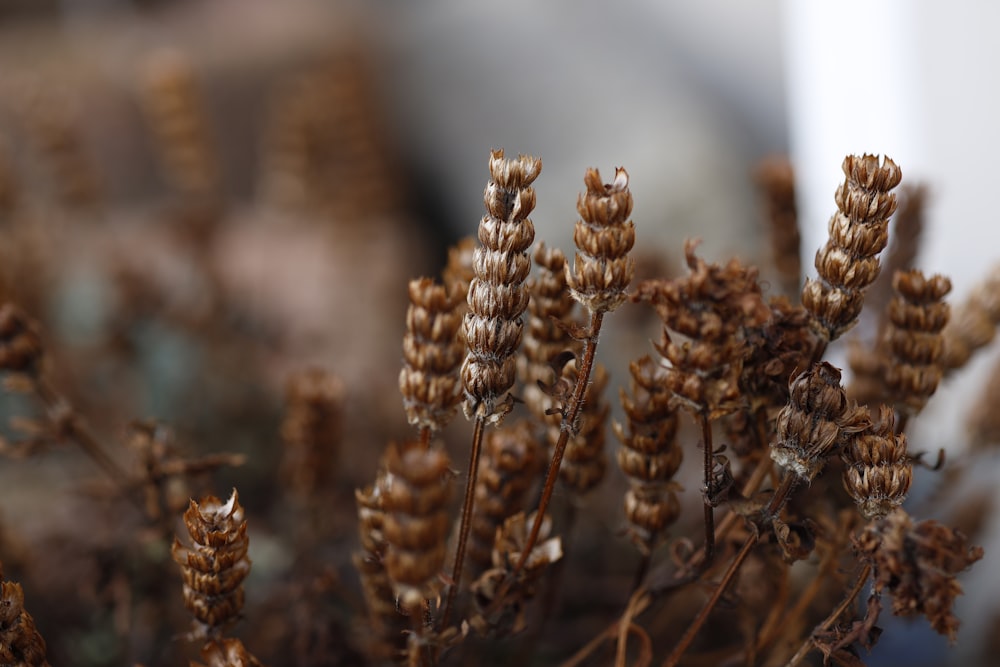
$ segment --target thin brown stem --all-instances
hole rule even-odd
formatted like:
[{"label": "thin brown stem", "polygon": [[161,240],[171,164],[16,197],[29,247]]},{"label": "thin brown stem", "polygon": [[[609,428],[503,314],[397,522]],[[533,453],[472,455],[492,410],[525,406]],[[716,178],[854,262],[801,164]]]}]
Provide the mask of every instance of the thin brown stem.
[{"label": "thin brown stem", "polygon": [[45,405],[51,419],[105,472],[123,492],[128,492],[127,476],[124,470],[112,459],[83,422],[72,406],[41,376],[34,380],[35,392]]},{"label": "thin brown stem", "polygon": [[[689,626],[680,640],[663,664],[666,667],[675,667],[688,648],[742,565],[760,537],[760,530],[752,530],[739,551],[724,574],[712,595]],[[772,517],[777,515],[780,511],[796,483],[797,477],[789,473],[784,478],[781,484],[775,491],[765,511],[765,517]]]},{"label": "thin brown stem", "polygon": [[469,468],[460,526],[458,541],[449,590],[442,614],[440,629],[443,630],[448,627],[451,613],[460,583],[467,542],[474,508],[475,488],[478,474],[479,458],[483,436],[485,421],[482,417],[476,417],[469,463]]},{"label": "thin brown stem", "polygon": [[510,577],[511,580],[522,570],[532,550],[537,542],[547,507],[553,494],[561,463],[570,434],[577,429],[577,418],[582,408],[595,358],[596,348],[604,312],[598,311],[592,314],[589,333],[584,342],[583,356],[578,371],[577,382],[569,404],[563,414],[559,435],[548,470],[542,494],[539,501],[531,531]]},{"label": "thin brown stem", "polygon": [[857,597],[863,589],[871,573],[871,564],[865,564],[861,571],[853,588],[837,608],[818,626],[814,630],[791,659],[786,663],[786,667],[794,667],[801,662],[813,647],[814,638],[816,634],[827,631],[848,608],[856,601]]},{"label": "thin brown stem", "polygon": [[704,507],[705,540],[704,553],[704,562],[706,567],[712,564],[715,554],[715,533],[714,508],[711,504],[710,497],[712,486],[714,459],[711,425],[707,411],[703,409],[697,414],[702,433],[702,439],[704,451],[703,470],[705,488]]}]

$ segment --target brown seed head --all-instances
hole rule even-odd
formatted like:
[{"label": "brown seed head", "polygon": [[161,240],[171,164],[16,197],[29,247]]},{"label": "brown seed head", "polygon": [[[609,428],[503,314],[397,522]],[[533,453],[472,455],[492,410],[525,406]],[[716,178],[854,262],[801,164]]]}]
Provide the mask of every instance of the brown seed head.
[{"label": "brown seed head", "polygon": [[534,228],[528,216],[535,206],[535,194],[530,185],[541,171],[541,160],[523,155],[516,160],[505,160],[503,150],[492,152],[490,163],[491,178],[485,190],[484,201],[487,212],[479,226],[480,247],[476,249],[473,264],[475,276],[469,287],[468,298],[469,312],[465,318],[464,329],[468,350],[461,372],[465,395],[465,415],[497,423],[511,410],[512,400],[506,393],[514,383],[516,368],[515,353],[521,341],[523,325],[522,315],[530,300],[524,282],[530,271],[530,260],[526,252],[534,238]]},{"label": "brown seed head", "polygon": [[[607,466],[607,456],[605,451],[606,429],[610,408],[609,404],[602,397],[608,381],[607,373],[602,365],[595,363],[583,406],[579,413],[577,428],[568,438],[562,463],[559,470],[561,482],[580,496],[595,487],[604,477]],[[550,433],[550,440],[557,436],[554,426]],[[575,364],[572,364],[573,381],[575,385]]]},{"label": "brown seed head", "polygon": [[634,223],[628,219],[632,210],[633,200],[628,185],[629,176],[624,168],[618,168],[612,183],[603,185],[598,169],[588,169],[584,179],[587,191],[578,198],[577,209],[581,218],[575,225],[574,240],[578,249],[572,269],[567,264],[566,277],[573,297],[592,313],[613,311],[627,299],[626,291],[635,272],[635,261],[628,255],[635,242]]},{"label": "brown seed head", "polygon": [[249,572],[252,563],[247,555],[249,542],[244,511],[238,500],[238,495],[235,489],[226,503],[213,496],[208,496],[197,502],[192,500],[183,518],[192,543],[191,547],[185,546],[175,538],[172,548],[173,559],[180,566],[184,582],[183,589],[185,606],[204,627],[200,629],[210,636],[218,636],[223,626],[237,617],[242,609],[244,598],[243,581]]},{"label": "brown seed head", "polygon": [[801,280],[800,235],[795,194],[795,179],[791,163],[785,157],[775,157],[761,161],[754,173],[756,183],[761,193],[766,217],[770,227],[772,252],[772,256],[785,293],[792,294],[799,289]]},{"label": "brown seed head", "polygon": [[880,410],[879,421],[850,439],[842,451],[842,458],[845,464],[844,475],[844,485],[864,516],[869,519],[885,516],[903,502],[909,489],[912,475],[912,465],[907,453],[905,434],[894,434],[894,417],[891,409],[883,405]]},{"label": "brown seed head", "polygon": [[418,441],[390,445],[386,452],[383,463],[386,473],[381,479],[382,505],[385,513],[383,535],[387,544],[384,562],[400,604],[404,609],[411,610],[419,607],[425,599],[435,596],[446,553],[446,540],[449,528],[447,505],[450,496],[452,474],[447,454],[440,448],[424,448]]},{"label": "brown seed head", "polygon": [[941,333],[949,318],[949,305],[942,300],[951,288],[951,282],[938,274],[926,279],[921,272],[915,271],[899,272],[894,276],[893,285],[896,295],[889,304],[887,325],[884,340],[886,360],[884,383],[897,408],[912,415],[920,412],[930,397],[934,394],[943,374],[941,361],[944,350],[944,340]]},{"label": "brown seed head", "polygon": [[614,429],[622,445],[617,454],[618,465],[628,479],[630,487],[625,496],[625,512],[633,541],[642,549],[649,549],[658,534],[678,518],[680,510],[675,484],[670,483],[682,463],[683,451],[676,441],[678,418],[676,410],[671,404],[671,394],[663,388],[665,369],[646,355],[639,360],[630,364],[631,380],[631,396],[623,390],[620,395],[627,422],[625,426],[616,422]]},{"label": "brown seed head", "polygon": [[846,179],[837,189],[835,199],[839,210],[829,221],[829,240],[817,253],[815,263],[820,280],[808,279],[802,291],[802,303],[812,315],[818,328],[828,340],[833,340],[853,326],[862,309],[865,289],[877,279],[880,267],[878,255],[886,246],[888,239],[888,219],[896,208],[896,196],[890,191],[900,183],[901,171],[889,157],[881,165],[877,155],[846,156],[842,166]]},{"label": "brown seed head", "polygon": [[975,352],[990,343],[995,336],[997,323],[1000,322],[1000,265],[993,268],[987,276],[955,311],[948,324],[943,331],[944,346],[943,366],[949,372],[964,366]]},{"label": "brown seed head", "polygon": [[843,444],[845,437],[863,430],[871,423],[867,411],[848,400],[840,384],[841,372],[827,362],[821,362],[791,381],[789,402],[776,418],[777,438],[771,448],[771,457],[777,464],[807,481],[811,481],[822,469],[827,459]]},{"label": "brown seed head", "polygon": [[533,430],[527,422],[519,421],[514,427],[501,430],[492,430],[486,433],[475,494],[475,512],[470,529],[469,558],[478,573],[490,567],[496,532],[507,519],[523,509],[526,494],[534,483],[541,460],[541,449],[533,434]]},{"label": "brown seed head", "polygon": [[463,319],[460,309],[463,302],[461,295],[425,278],[411,281],[409,285],[410,306],[407,313],[407,330],[403,342],[404,364],[399,377],[399,384],[409,422],[420,428],[427,428],[434,432],[443,429],[453,416],[461,399],[459,370],[465,348],[459,335]]},{"label": "brown seed head", "polygon": [[959,622],[952,612],[955,599],[963,592],[955,576],[983,557],[983,548],[970,546],[965,535],[935,521],[925,521],[914,524],[904,510],[897,508],[885,517],[874,521],[867,526],[857,545],[858,552],[874,565],[876,591],[888,590],[893,596],[893,613],[902,616],[925,615],[937,632],[947,636],[952,643],[956,640]]}]

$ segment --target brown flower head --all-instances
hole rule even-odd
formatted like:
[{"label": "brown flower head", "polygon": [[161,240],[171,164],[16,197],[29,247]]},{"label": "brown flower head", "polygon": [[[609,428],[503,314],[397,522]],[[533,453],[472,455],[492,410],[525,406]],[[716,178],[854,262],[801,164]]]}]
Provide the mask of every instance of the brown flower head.
[{"label": "brown flower head", "polygon": [[952,643],[956,640],[959,622],[952,612],[954,601],[963,590],[956,580],[958,574],[982,558],[984,553],[982,548],[970,546],[965,535],[935,521],[927,520],[915,524],[903,509],[896,509],[885,517],[874,521],[867,526],[856,546],[860,554],[872,563],[875,573],[875,590],[886,590],[893,595],[893,613],[902,616],[925,615],[935,630],[948,637]]},{"label": "brown flower head", "polygon": [[244,511],[238,500],[236,489],[225,503],[213,496],[208,496],[197,502],[192,500],[183,518],[192,543],[191,547],[185,546],[175,538],[172,548],[173,560],[180,566],[184,582],[183,589],[185,606],[203,626],[200,631],[210,636],[219,636],[222,626],[238,617],[244,602],[243,581],[250,571],[251,562],[247,555],[249,542]]},{"label": "brown flower head", "polygon": [[809,482],[822,470],[827,458],[835,453],[847,436],[864,430],[871,423],[867,411],[848,400],[842,387],[840,370],[823,361],[797,377],[790,384],[790,401],[777,416],[777,438],[771,448],[771,457],[777,464]]},{"label": "brown flower head", "polygon": [[528,216],[535,206],[535,192],[531,185],[541,171],[541,160],[523,155],[516,160],[505,160],[503,150],[491,153],[490,166],[491,178],[483,195],[487,212],[479,226],[480,247],[476,248],[473,265],[475,276],[469,287],[468,298],[469,312],[465,318],[464,329],[468,350],[461,372],[465,395],[465,412],[468,418],[477,417],[497,424],[512,409],[512,399],[507,393],[515,381],[516,365],[515,353],[521,342],[523,326],[522,316],[530,299],[524,283],[532,266],[527,251],[534,238],[534,228]]},{"label": "brown flower head", "polygon": [[627,299],[626,292],[635,271],[635,261],[628,255],[635,242],[634,224],[629,218],[634,202],[628,186],[629,177],[625,168],[617,168],[614,180],[609,184],[603,184],[598,169],[588,169],[584,178],[587,191],[578,198],[577,209],[581,219],[577,221],[573,238],[578,249],[572,269],[567,264],[566,277],[572,296],[592,313],[613,311]]},{"label": "brown flower head", "polygon": [[844,485],[864,516],[869,519],[884,516],[901,504],[905,498],[910,486],[912,474],[912,465],[907,454],[905,434],[894,434],[894,421],[892,409],[882,405],[879,420],[864,431],[852,437],[842,451],[842,458],[845,464],[844,475]]}]

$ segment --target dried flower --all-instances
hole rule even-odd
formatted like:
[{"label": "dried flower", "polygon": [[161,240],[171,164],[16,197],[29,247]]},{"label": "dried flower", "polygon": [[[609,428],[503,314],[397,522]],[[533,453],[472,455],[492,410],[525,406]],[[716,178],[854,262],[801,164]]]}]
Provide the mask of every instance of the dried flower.
[{"label": "dried flower", "polygon": [[528,423],[520,420],[514,427],[501,430],[491,430],[485,436],[484,446],[475,494],[475,513],[470,530],[469,559],[477,571],[474,576],[491,565],[496,532],[507,519],[523,509],[526,494],[534,483],[541,460],[540,448]]},{"label": "dried flower", "polygon": [[[734,409],[739,395],[739,380],[744,360],[749,351],[744,338],[745,329],[761,326],[771,315],[763,300],[755,269],[744,267],[734,258],[724,267],[714,264],[710,265],[695,255],[696,241],[687,241],[685,249],[690,275],[670,281],[648,281],[640,285],[636,299],[649,302],[655,306],[664,324],[663,340],[656,348],[671,364],[667,371],[666,385],[679,402],[694,413],[705,413],[712,419]],[[680,334],[683,340],[675,340],[670,331]]]},{"label": "dried flower", "polygon": [[523,155],[516,160],[505,160],[502,149],[491,153],[490,166],[491,178],[483,195],[487,213],[479,224],[480,247],[476,249],[474,261],[475,277],[469,287],[468,302],[470,310],[465,319],[465,336],[469,351],[462,368],[466,415],[497,423],[512,409],[512,399],[506,393],[514,383],[516,367],[515,353],[521,341],[523,325],[522,316],[530,300],[524,282],[531,270],[527,250],[534,238],[534,228],[528,216],[535,206],[535,192],[531,185],[541,171],[541,160]]},{"label": "dried flower", "polygon": [[992,341],[996,333],[997,324],[1000,323],[1000,266],[996,266],[955,311],[943,331],[944,343],[943,366],[947,372],[959,369],[966,364],[974,353]]},{"label": "dried flower", "polygon": [[[470,622],[482,635],[491,632],[501,635],[522,630],[525,626],[524,607],[535,594],[537,584],[545,570],[561,559],[563,555],[560,537],[550,537],[552,526],[551,519],[547,515],[542,522],[538,541],[531,551],[504,599],[499,618],[486,618],[481,614],[471,617]],[[471,587],[478,607],[483,611],[494,604],[502,583],[508,580],[515,564],[519,561],[535,517],[534,513],[528,517],[522,512],[507,519],[502,527],[497,530],[495,545],[492,556],[494,567],[484,573]]]},{"label": "dried flower", "polygon": [[32,617],[24,608],[24,594],[20,584],[4,580],[2,566],[0,564],[0,664],[30,667],[49,667],[45,657],[46,649],[45,641],[38,632]]},{"label": "dried flower", "polygon": [[878,422],[871,425],[864,431],[851,438],[842,451],[842,458],[845,464],[844,475],[844,485],[864,516],[869,519],[885,516],[903,502],[909,489],[912,476],[912,465],[907,453],[905,434],[894,434],[895,421],[891,409],[882,405]]},{"label": "dried flower", "polygon": [[401,606],[408,611],[418,608],[425,599],[436,595],[439,580],[438,576],[444,563],[449,525],[447,505],[451,492],[452,473],[447,455],[443,450],[436,448],[425,449],[418,441],[390,445],[382,462],[387,473],[379,479],[384,514],[383,536],[387,544],[384,559],[385,566]]},{"label": "dried flower", "polygon": [[613,311],[627,299],[626,291],[635,272],[635,261],[628,255],[635,242],[634,223],[629,219],[634,201],[628,186],[629,178],[627,171],[619,166],[612,183],[603,185],[598,169],[588,169],[584,178],[587,191],[578,198],[577,209],[581,219],[577,221],[573,238],[578,249],[572,269],[567,265],[566,278],[573,297],[593,313]]},{"label": "dried flower", "polygon": [[403,342],[404,365],[399,376],[399,384],[409,423],[434,432],[443,429],[453,416],[461,399],[459,369],[465,348],[458,334],[463,322],[459,308],[463,301],[461,295],[425,278],[409,282],[410,307],[407,312],[407,330]]},{"label": "dried flower", "polygon": [[226,503],[213,496],[208,496],[197,502],[191,500],[188,510],[184,514],[184,521],[192,543],[191,547],[184,546],[175,538],[171,551],[174,561],[180,566],[184,582],[183,590],[185,606],[203,626],[197,633],[216,638],[220,634],[222,626],[235,619],[241,611],[244,601],[243,581],[249,573],[251,562],[247,556],[249,543],[243,509],[238,500],[238,495],[235,489]]},{"label": "dried flower", "polygon": [[567,351],[579,349],[579,342],[571,338],[567,327],[575,302],[567,288],[565,269],[566,261],[564,254],[559,249],[546,247],[544,243],[538,243],[533,254],[534,260],[540,270],[537,276],[527,283],[531,295],[528,324],[524,339],[523,352],[518,361],[518,373],[523,386],[523,400],[536,419],[542,423],[553,422],[552,409],[558,407],[550,394],[539,385],[551,386],[558,370],[553,368],[557,357]]},{"label": "dried flower", "polygon": [[896,509],[885,517],[874,521],[867,526],[857,545],[859,553],[874,564],[876,591],[886,590],[893,595],[893,613],[903,616],[925,615],[937,632],[947,636],[952,643],[956,640],[959,622],[952,612],[954,601],[963,591],[955,576],[983,557],[983,548],[970,546],[965,535],[935,521],[927,520],[915,524],[903,509]]},{"label": "dried flower", "polygon": [[835,197],[839,211],[829,221],[829,240],[816,256],[815,264],[820,280],[808,279],[802,291],[802,303],[814,318],[818,329],[829,340],[836,339],[855,324],[862,309],[866,290],[879,274],[879,253],[886,247],[888,219],[896,208],[896,197],[891,191],[901,181],[901,171],[891,159],[885,158],[882,164],[876,155],[846,156],[842,166],[846,179],[837,189]]},{"label": "dried flower", "polygon": [[889,305],[885,340],[887,363],[884,381],[897,408],[911,415],[918,413],[934,393],[943,373],[940,362],[943,352],[944,343],[941,333],[949,318],[949,306],[941,300],[951,290],[951,282],[938,274],[926,279],[920,271],[915,271],[899,272],[894,276],[893,285],[896,295]]},{"label": "dried flower", "polygon": [[614,429],[622,445],[617,454],[618,464],[628,479],[630,487],[625,496],[625,513],[631,536],[639,548],[648,552],[657,535],[679,518],[680,508],[676,491],[677,485],[671,481],[682,463],[683,451],[676,440],[678,418],[676,410],[671,404],[671,394],[663,388],[665,369],[646,356],[630,364],[631,382],[631,396],[623,390],[619,394],[627,420],[626,426],[616,422]]},{"label": "dried flower", "polygon": [[802,373],[791,382],[789,403],[777,416],[777,439],[771,446],[771,458],[780,466],[809,482],[822,470],[827,459],[843,444],[845,437],[863,430],[871,423],[867,411],[848,400],[842,387],[840,371],[828,363],[823,362]]}]

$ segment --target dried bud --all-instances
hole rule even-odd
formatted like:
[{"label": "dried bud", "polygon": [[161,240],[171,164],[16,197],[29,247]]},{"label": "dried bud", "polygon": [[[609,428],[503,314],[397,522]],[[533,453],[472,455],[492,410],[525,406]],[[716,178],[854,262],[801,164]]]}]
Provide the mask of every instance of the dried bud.
[{"label": "dried bud", "polygon": [[525,495],[533,485],[540,462],[540,449],[527,422],[521,421],[514,427],[502,430],[490,430],[485,437],[475,494],[475,513],[470,527],[469,560],[478,569],[477,574],[491,565],[496,531],[507,519],[523,509]]},{"label": "dried bud", "polygon": [[443,450],[435,448],[425,449],[417,441],[390,445],[383,460],[386,473],[380,480],[380,491],[384,513],[383,535],[387,545],[384,562],[402,608],[409,610],[419,607],[424,599],[432,597],[437,593],[438,577],[444,563],[449,525],[447,506],[450,495],[452,474],[448,457]]},{"label": "dried bud", "polygon": [[845,436],[864,430],[871,423],[867,411],[848,400],[842,387],[840,370],[823,361],[795,378],[790,385],[790,401],[777,416],[777,440],[772,444],[771,457],[778,465],[810,482],[821,470],[827,460],[843,443]]},{"label": "dried bud", "polygon": [[425,278],[409,282],[410,306],[407,313],[407,330],[403,342],[404,365],[399,377],[399,384],[409,423],[434,432],[443,429],[453,416],[461,399],[459,369],[465,348],[458,334],[463,322],[460,308],[462,301],[461,295]]},{"label": "dried bud", "polygon": [[949,305],[942,300],[951,288],[951,282],[939,274],[926,279],[920,271],[897,272],[892,282],[896,295],[889,305],[888,313],[889,323],[886,329],[884,342],[887,360],[884,381],[897,408],[910,414],[917,414],[935,392],[943,373],[941,365],[944,343],[941,333],[949,318]]},{"label": "dried bud", "polygon": [[226,503],[213,496],[206,497],[197,502],[192,500],[183,518],[192,543],[190,548],[175,539],[171,550],[174,561],[180,566],[184,582],[183,589],[185,606],[204,627],[200,630],[209,636],[218,636],[222,626],[235,619],[241,611],[244,601],[243,581],[250,571],[251,563],[247,555],[249,542],[244,511],[238,500],[238,495],[235,489]]},{"label": "dried bud", "polygon": [[629,177],[625,168],[617,168],[614,180],[609,184],[603,184],[598,169],[587,169],[584,180],[587,191],[578,198],[577,209],[581,218],[575,225],[574,240],[578,249],[572,270],[566,265],[566,277],[573,297],[592,313],[613,311],[627,299],[626,292],[635,272],[635,262],[628,254],[635,242],[634,223],[629,219],[634,201],[628,186]]},{"label": "dried bud", "polygon": [[910,487],[912,468],[907,452],[905,434],[894,434],[894,419],[892,409],[882,405],[878,422],[851,438],[841,454],[845,464],[844,475],[845,488],[858,505],[861,512],[867,519],[885,516],[903,502]]},{"label": "dried bud", "polygon": [[565,273],[566,258],[560,249],[546,247],[544,243],[538,243],[533,254],[534,260],[540,270],[536,278],[528,281],[528,288],[531,296],[528,323],[521,355],[518,359],[518,374],[523,387],[523,399],[527,407],[540,423],[552,422],[551,410],[556,407],[553,397],[541,388],[538,383],[551,387],[558,371],[553,368],[554,360],[566,351],[579,349],[579,343],[570,336],[566,325],[572,325],[571,316],[575,303],[567,288]]},{"label": "dried bud", "polygon": [[815,264],[820,280],[808,279],[802,291],[802,303],[814,318],[818,329],[829,341],[837,338],[854,325],[863,306],[865,290],[877,279],[880,267],[878,255],[885,248],[888,238],[888,219],[896,207],[896,196],[890,192],[901,181],[901,171],[889,157],[881,165],[877,155],[846,156],[842,166],[846,179],[837,189],[835,198],[839,210],[829,221],[829,240],[816,256]]},{"label": "dried bud", "polygon": [[541,160],[523,155],[516,160],[505,160],[503,150],[492,152],[490,163],[491,178],[483,195],[487,213],[479,224],[480,247],[476,249],[474,260],[475,277],[469,286],[468,303],[470,311],[465,317],[464,330],[469,351],[461,370],[466,399],[465,415],[497,423],[511,410],[512,400],[506,393],[514,383],[516,367],[515,353],[522,339],[522,315],[530,300],[524,282],[531,270],[527,251],[534,238],[534,228],[528,216],[535,206],[535,194],[530,185],[540,173]]},{"label": "dried bud", "polygon": [[678,518],[680,511],[675,485],[671,481],[682,463],[683,451],[676,441],[678,419],[676,410],[671,404],[671,394],[663,388],[664,369],[647,356],[630,364],[631,380],[631,397],[622,390],[621,401],[627,420],[626,427],[616,422],[613,427],[622,445],[617,456],[619,466],[628,479],[630,487],[625,496],[625,513],[631,536],[640,549],[648,550],[657,536]]},{"label": "dried bud", "polygon": [[983,557],[983,548],[970,546],[965,535],[935,521],[923,521],[915,525],[903,509],[896,509],[887,516],[873,522],[867,526],[857,545],[858,551],[874,565],[876,591],[886,590],[893,595],[893,613],[902,616],[925,615],[937,632],[947,636],[952,643],[956,639],[959,622],[952,612],[954,601],[963,591],[955,576]]},{"label": "dried bud", "polygon": [[24,608],[24,594],[20,584],[4,580],[2,568],[0,566],[0,665],[16,665],[26,667],[49,667],[45,657],[46,649],[45,642],[37,630],[33,618]]}]

